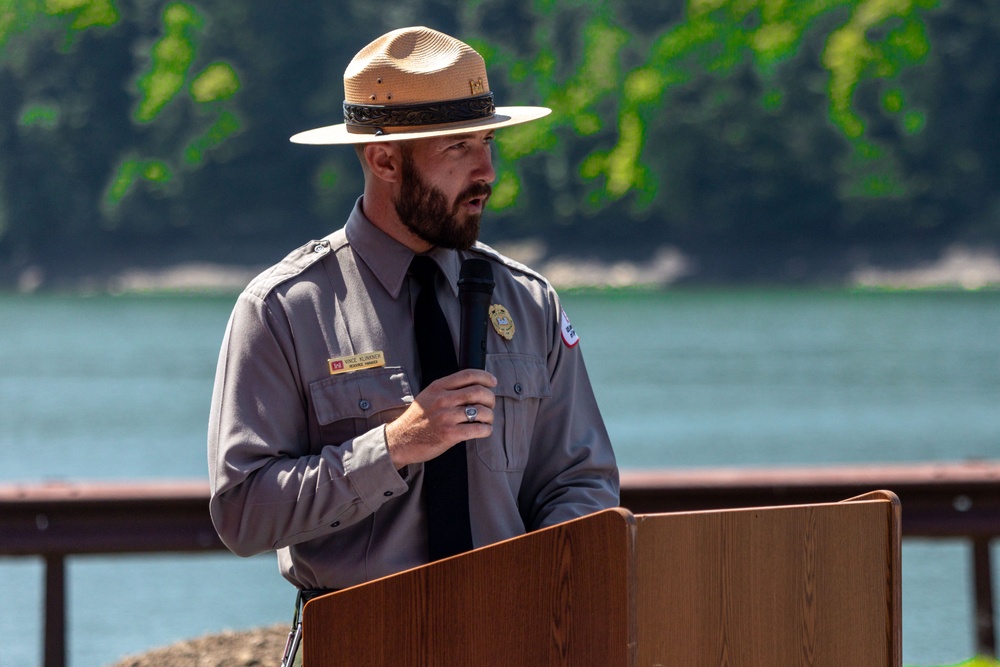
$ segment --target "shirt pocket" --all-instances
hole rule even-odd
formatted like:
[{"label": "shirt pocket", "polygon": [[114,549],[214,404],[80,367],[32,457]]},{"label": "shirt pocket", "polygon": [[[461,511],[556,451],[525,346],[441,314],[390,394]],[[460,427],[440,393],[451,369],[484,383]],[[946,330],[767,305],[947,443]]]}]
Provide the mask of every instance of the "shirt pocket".
[{"label": "shirt pocket", "polygon": [[390,422],[402,414],[413,400],[411,386],[402,367],[380,367],[333,376],[310,383],[310,395],[321,441],[320,448],[327,445],[337,445],[356,437],[376,427]]},{"label": "shirt pocket", "polygon": [[546,366],[542,358],[521,354],[493,354],[487,356],[486,368],[497,378],[495,415],[493,433],[489,438],[475,440],[477,455],[490,470],[513,472],[524,470],[527,462],[534,426],[541,400],[551,396],[551,388]]}]

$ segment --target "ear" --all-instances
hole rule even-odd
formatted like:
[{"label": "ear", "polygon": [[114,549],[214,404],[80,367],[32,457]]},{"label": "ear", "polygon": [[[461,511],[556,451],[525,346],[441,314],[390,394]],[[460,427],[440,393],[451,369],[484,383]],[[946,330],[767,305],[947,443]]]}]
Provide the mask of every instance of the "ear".
[{"label": "ear", "polygon": [[364,146],[364,159],[373,175],[379,179],[388,182],[398,182],[401,177],[401,153],[397,142],[385,142],[383,143],[369,143]]}]

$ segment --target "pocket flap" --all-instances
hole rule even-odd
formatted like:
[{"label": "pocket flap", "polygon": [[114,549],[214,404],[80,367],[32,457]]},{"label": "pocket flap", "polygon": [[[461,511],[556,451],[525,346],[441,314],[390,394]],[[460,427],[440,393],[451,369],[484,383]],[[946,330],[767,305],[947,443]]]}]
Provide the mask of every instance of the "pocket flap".
[{"label": "pocket flap", "polygon": [[547,398],[551,396],[551,388],[546,366],[543,359],[534,356],[519,354],[495,354],[487,356],[487,368],[499,381],[495,391],[497,395],[517,400]]},{"label": "pocket flap", "polygon": [[310,391],[319,424],[326,425],[342,419],[356,418],[363,419],[385,410],[396,409],[413,402],[411,387],[401,367],[384,367],[334,376],[311,383]]}]

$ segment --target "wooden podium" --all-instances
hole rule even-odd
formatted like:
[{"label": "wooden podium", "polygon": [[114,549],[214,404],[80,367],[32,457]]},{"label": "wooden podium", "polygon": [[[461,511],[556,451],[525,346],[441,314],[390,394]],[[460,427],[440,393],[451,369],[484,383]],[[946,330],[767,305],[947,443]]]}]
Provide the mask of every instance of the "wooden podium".
[{"label": "wooden podium", "polygon": [[901,665],[900,504],[892,492],[878,491],[838,503],[633,516],[625,509],[608,510],[309,601],[303,612],[303,667],[468,666],[593,666],[860,667]]}]

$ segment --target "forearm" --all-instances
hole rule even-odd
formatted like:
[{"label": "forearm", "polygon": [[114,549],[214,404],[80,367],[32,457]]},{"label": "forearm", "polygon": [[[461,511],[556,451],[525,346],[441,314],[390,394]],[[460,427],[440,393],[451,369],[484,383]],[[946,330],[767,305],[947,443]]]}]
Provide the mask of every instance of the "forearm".
[{"label": "forearm", "polygon": [[338,447],[326,446],[320,454],[295,458],[275,455],[241,461],[239,446],[230,446],[227,469],[214,476],[210,508],[214,524],[223,542],[237,555],[247,556],[337,532],[367,517],[389,499],[408,490],[408,486],[392,464],[385,447],[384,428],[379,427]]}]

